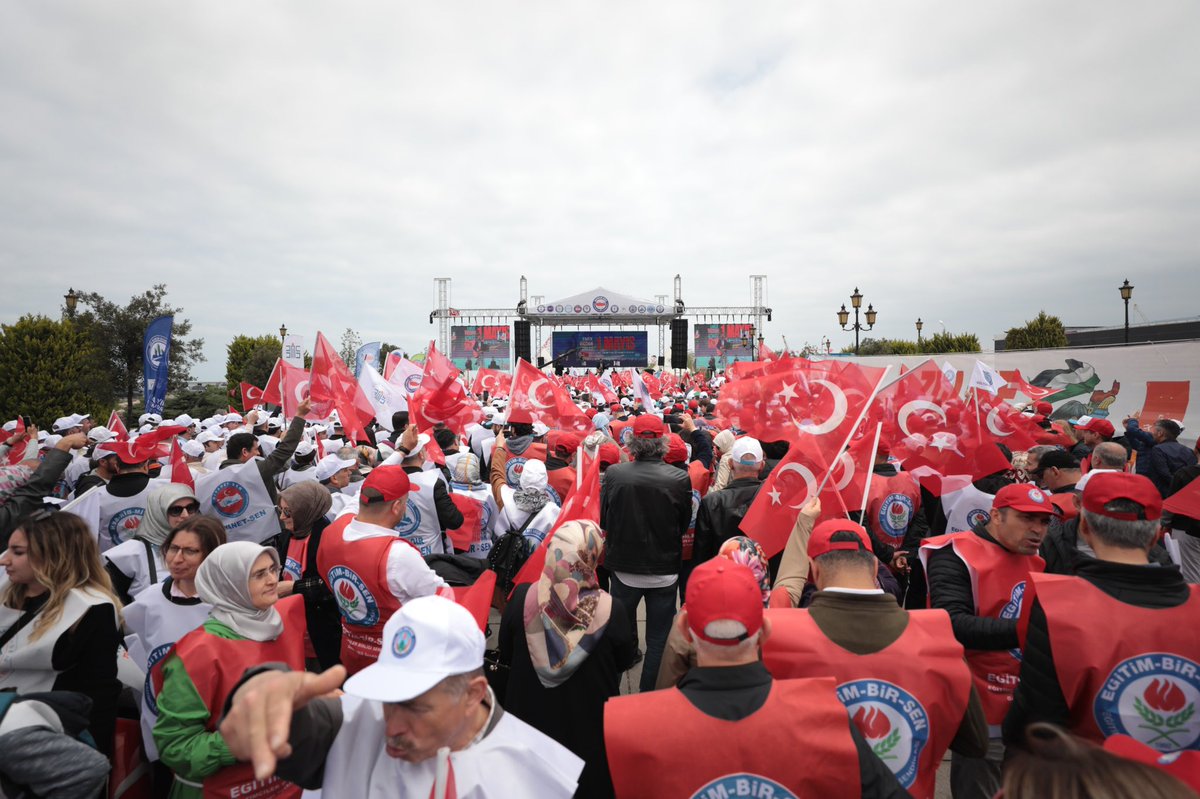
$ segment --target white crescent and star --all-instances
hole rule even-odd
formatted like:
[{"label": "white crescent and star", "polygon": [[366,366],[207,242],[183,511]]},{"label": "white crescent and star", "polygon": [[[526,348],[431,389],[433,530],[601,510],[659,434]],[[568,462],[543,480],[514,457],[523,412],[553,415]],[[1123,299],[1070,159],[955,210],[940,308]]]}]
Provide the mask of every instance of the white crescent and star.
[{"label": "white crescent and star", "polygon": [[825,421],[820,423],[805,422],[797,423],[797,428],[801,431],[811,435],[825,435],[836,429],[845,419],[848,409],[847,397],[840,387],[829,381],[821,379],[810,381],[815,384],[824,386],[833,395],[834,403],[833,411]]},{"label": "white crescent and star", "polygon": [[946,413],[942,407],[932,401],[926,400],[912,400],[901,407],[897,417],[899,426],[906,436],[913,435],[908,426],[908,418],[911,414],[920,410],[929,410],[939,415],[944,424],[947,420]]},{"label": "white crescent and star", "polygon": [[1002,430],[999,426],[999,407],[994,407],[987,413],[987,427],[993,434],[999,437],[1006,437],[1012,435],[1014,431],[1008,430],[1009,431]]},{"label": "white crescent and star", "polygon": [[544,409],[552,408],[552,405],[543,403],[537,398],[537,390],[540,385],[550,382],[545,378],[540,378],[531,383],[527,392],[527,396],[530,403],[536,407]]},{"label": "white crescent and star", "polygon": [[[799,504],[789,505],[791,509],[800,510],[811,497],[815,496],[817,487],[815,477],[810,470],[798,463],[790,463],[779,468],[778,473],[781,477],[784,472],[794,472],[804,479],[806,487],[806,495]],[[781,493],[774,489],[769,494],[773,504],[781,504]]]},{"label": "white crescent and star", "polygon": [[835,486],[838,491],[842,491],[848,486],[855,475],[856,470],[854,461],[849,452],[844,450],[837,460],[843,465],[843,477],[837,482]]}]

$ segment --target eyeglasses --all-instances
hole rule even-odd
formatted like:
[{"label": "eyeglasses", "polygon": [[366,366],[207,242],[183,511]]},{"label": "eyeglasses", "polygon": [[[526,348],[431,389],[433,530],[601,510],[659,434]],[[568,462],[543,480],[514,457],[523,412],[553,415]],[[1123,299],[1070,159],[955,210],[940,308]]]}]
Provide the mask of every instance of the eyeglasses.
[{"label": "eyeglasses", "polygon": [[293,514],[290,508],[284,508],[277,506],[276,510],[279,516],[285,518],[291,518]]},{"label": "eyeglasses", "polygon": [[273,565],[253,572],[249,575],[252,580],[260,580],[264,579],[269,575],[278,577],[282,569],[277,565]]},{"label": "eyeglasses", "polygon": [[199,512],[200,506],[198,502],[194,502],[181,506],[172,506],[168,508],[167,513],[170,518],[178,517],[186,512],[189,515],[194,515]]},{"label": "eyeglasses", "polygon": [[190,558],[200,557],[203,553],[201,550],[189,547],[183,547],[176,545],[172,545],[167,548],[166,553],[168,557],[173,557],[181,554],[185,557]]}]

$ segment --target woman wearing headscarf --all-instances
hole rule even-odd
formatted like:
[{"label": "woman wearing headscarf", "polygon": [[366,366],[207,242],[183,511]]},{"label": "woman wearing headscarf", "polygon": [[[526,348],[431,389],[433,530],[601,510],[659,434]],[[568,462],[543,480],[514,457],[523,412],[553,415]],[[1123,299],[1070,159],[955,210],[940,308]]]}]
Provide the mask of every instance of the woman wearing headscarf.
[{"label": "woman wearing headscarf", "polygon": [[[197,594],[213,608],[202,625],[183,637],[151,674],[158,688],[158,718],[152,734],[162,762],[176,774],[170,797],[230,796],[234,787],[255,783],[252,765],[235,761],[217,728],[224,703],[247,668],[269,662],[283,662],[293,671],[304,670],[304,602],[297,596],[278,602],[279,557],[275,549],[248,542],[232,542],[219,547],[203,561],[196,573]],[[256,786],[255,799],[294,798],[301,794],[300,787],[277,779]]]},{"label": "woman wearing headscarf", "polygon": [[475,558],[486,559],[494,543],[493,520],[497,514],[497,507],[490,486],[481,480],[480,459],[472,452],[464,452],[459,455],[451,469],[450,494],[452,500],[462,513],[464,520],[463,526],[456,530],[447,531],[456,551]]},{"label": "woman wearing headscarf", "polygon": [[341,641],[341,624],[336,600],[318,569],[317,556],[323,531],[329,523],[326,516],[332,506],[332,494],[317,481],[310,480],[294,484],[280,492],[278,508],[282,523],[289,534],[287,554],[279,587],[280,598],[296,594],[303,596],[307,621],[306,657],[315,660],[323,670],[338,664]]},{"label": "woman wearing headscarf", "polygon": [[566,522],[559,528],[546,549],[545,564],[538,583],[518,585],[502,616],[499,640],[501,662],[510,666],[502,707],[562,744],[586,761],[575,797],[613,797],[603,738],[603,707],[608,698],[619,694],[621,674],[634,664],[636,648],[634,633],[622,604],[597,585],[595,570],[603,552],[603,537],[598,525],[588,520]]},{"label": "woman wearing headscarf", "polygon": [[185,485],[174,483],[167,483],[151,490],[147,496],[145,512],[132,538],[104,551],[105,566],[117,595],[127,605],[146,587],[160,583],[169,575],[163,557],[162,546],[171,530],[199,512],[200,505],[192,489]]},{"label": "woman wearing headscarf", "polygon": [[728,456],[733,444],[736,439],[732,431],[726,429],[720,431],[713,439],[714,456],[717,460],[714,478],[709,491],[721,490],[726,487],[732,478],[732,470],[731,461]]},{"label": "woman wearing headscarf", "polygon": [[45,691],[76,691],[91,699],[89,731],[101,752],[111,753],[120,685],[117,679],[117,650],[120,643],[120,602],[112,592],[111,581],[101,564],[96,537],[80,517],[67,513],[39,510],[20,520],[0,558],[0,635],[10,637],[0,653],[0,689],[26,694]]},{"label": "woman wearing headscarf", "polygon": [[[771,586],[768,559],[759,542],[744,536],[735,536],[723,542],[716,556],[747,566],[754,575],[760,586],[764,607],[766,607],[771,593]],[[662,657],[655,686],[655,690],[675,686],[688,670],[696,665],[696,654],[693,644],[683,636],[677,623],[672,623]]]},{"label": "woman wearing headscarf", "polygon": [[497,538],[512,530],[517,530],[524,526],[523,535],[527,541],[529,552],[535,550],[555,524],[561,509],[551,501],[547,490],[548,481],[545,463],[531,458],[524,463],[520,478],[519,486],[516,490],[504,485],[500,487],[501,505],[500,512],[495,515],[492,530]]},{"label": "woman wearing headscarf", "polygon": [[[212,608],[197,595],[195,580],[200,565],[218,547],[226,542],[226,532],[221,523],[210,517],[195,514],[169,532],[161,547],[168,575],[162,583],[138,594],[136,600],[125,609],[126,647],[131,659],[145,677],[179,639],[203,623]],[[165,795],[173,781],[170,772],[160,763],[152,735],[154,725],[158,717],[157,700],[153,681],[146,679],[140,695],[143,744],[148,760],[153,764],[156,795]]]}]

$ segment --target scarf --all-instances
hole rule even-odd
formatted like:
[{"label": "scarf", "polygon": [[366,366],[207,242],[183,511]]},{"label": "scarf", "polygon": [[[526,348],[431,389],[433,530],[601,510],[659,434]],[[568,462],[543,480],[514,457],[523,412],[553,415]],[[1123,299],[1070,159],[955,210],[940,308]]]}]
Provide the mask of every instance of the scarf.
[{"label": "scarf", "polygon": [[519,509],[532,515],[538,513],[549,500],[546,490],[548,482],[546,468],[544,462],[532,458],[527,460],[523,467],[520,479],[520,487],[514,491],[514,502]]},{"label": "scarf", "polygon": [[264,552],[270,554],[273,565],[279,566],[278,553],[273,549],[246,541],[223,544],[215,549],[201,564],[196,575],[195,582],[198,596],[212,607],[209,617],[225,625],[246,639],[261,642],[274,640],[283,632],[283,620],[274,606],[263,611],[254,607],[249,592],[249,579],[255,561]]},{"label": "scarf", "polygon": [[723,542],[719,549],[717,557],[722,557],[734,562],[747,566],[751,571],[759,584],[765,606],[769,598],[771,587],[771,582],[767,558],[763,549],[758,542],[745,536],[735,536]]},{"label": "scarf", "polygon": [[595,571],[603,552],[604,542],[599,526],[587,519],[563,523],[548,543],[543,570],[538,582],[527,591],[523,612],[526,639],[532,663],[542,685],[548,688],[562,685],[588,657],[602,637],[609,619],[612,605],[612,596],[599,588]]},{"label": "scarf", "polygon": [[196,500],[193,490],[185,485],[174,483],[169,483],[153,490],[147,495],[145,512],[133,537],[151,544],[155,548],[161,547],[171,529],[168,508],[175,502],[184,498]]},{"label": "scarf", "polygon": [[18,464],[14,466],[0,466],[0,505],[4,504],[15,491],[29,482],[32,477],[34,470],[28,466]]},{"label": "scarf", "polygon": [[328,512],[332,506],[332,496],[327,487],[315,481],[310,480],[296,483],[281,492],[278,496],[288,502],[294,529],[292,534],[293,538],[301,538],[310,534],[315,523]]}]

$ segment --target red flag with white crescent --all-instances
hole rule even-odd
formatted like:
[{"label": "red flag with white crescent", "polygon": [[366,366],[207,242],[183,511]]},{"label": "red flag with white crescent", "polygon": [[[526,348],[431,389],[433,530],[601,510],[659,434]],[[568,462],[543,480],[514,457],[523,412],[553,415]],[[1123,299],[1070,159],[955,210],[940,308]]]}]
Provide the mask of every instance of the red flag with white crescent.
[{"label": "red flag with white crescent", "polygon": [[520,358],[513,382],[508,415],[509,422],[530,424],[540,422],[551,428],[575,430],[581,432],[589,432],[592,428],[591,420],[575,404],[566,390],[552,381],[549,377],[525,360]]},{"label": "red flag with white crescent", "polygon": [[117,441],[124,441],[128,440],[128,430],[117,412],[113,410],[110,415],[107,425],[108,429],[115,434]]},{"label": "red flag with white crescent", "polygon": [[247,382],[240,382],[240,388],[243,408],[243,412],[249,411],[253,406],[264,404],[264,390],[253,385]]},{"label": "red flag with white crescent", "polygon": [[447,357],[437,350],[435,344],[431,341],[426,358],[420,384],[409,400],[410,419],[420,429],[425,430],[441,423],[459,435],[463,435],[467,425],[478,420],[481,416],[480,406],[459,379],[460,372]]},{"label": "red flag with white crescent", "polygon": [[171,471],[171,482],[186,486],[195,495],[195,487],[193,474],[187,463],[181,447],[180,440],[177,436],[172,443],[170,459]]},{"label": "red flag with white crescent", "polygon": [[322,333],[318,331],[310,375],[310,391],[314,402],[330,402],[337,409],[339,420],[348,439],[358,441],[366,441],[365,425],[374,417],[374,408],[341,357]]}]

